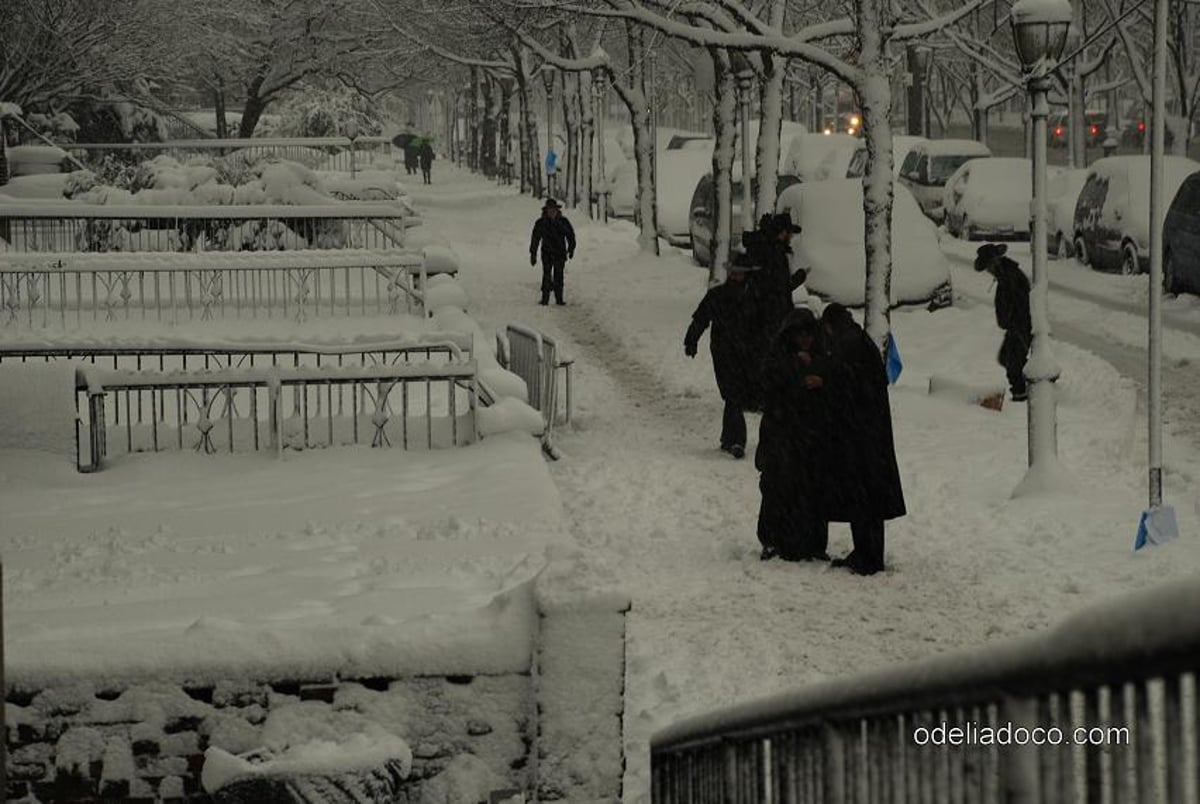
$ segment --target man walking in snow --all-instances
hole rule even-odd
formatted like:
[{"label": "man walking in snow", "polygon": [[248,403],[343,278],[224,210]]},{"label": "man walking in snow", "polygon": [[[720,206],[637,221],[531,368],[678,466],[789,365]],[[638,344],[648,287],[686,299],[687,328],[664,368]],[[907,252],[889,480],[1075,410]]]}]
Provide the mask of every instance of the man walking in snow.
[{"label": "man walking in snow", "polygon": [[895,452],[886,369],[877,345],[854,320],[849,310],[838,304],[830,304],[822,314],[822,324],[829,339],[830,365],[827,388],[830,417],[830,459],[824,507],[829,521],[850,523],[854,548],[849,555],[832,563],[862,575],[872,575],[885,569],[884,558],[885,521],[905,516],[906,509]]},{"label": "man walking in snow", "polygon": [[742,234],[744,253],[737,256],[732,262],[760,267],[753,280],[760,305],[763,326],[770,335],[778,332],[788,314],[794,309],[792,294],[806,279],[808,273],[800,269],[793,274],[791,270],[791,240],[793,235],[800,232],[801,228],[794,224],[788,213],[763,216],[756,231]]},{"label": "man walking in snow", "polygon": [[540,305],[546,306],[553,290],[557,305],[563,305],[565,262],[573,258],[576,246],[575,233],[569,220],[561,214],[561,207],[555,199],[549,198],[542,209],[542,216],[534,223],[530,245],[530,265],[536,267],[540,243],[543,273]]},{"label": "man walking in snow", "polygon": [[760,365],[767,347],[755,294],[746,274],[759,268],[745,265],[732,265],[725,283],[710,288],[696,309],[685,337],[685,355],[694,358],[698,352],[699,339],[711,324],[712,330],[710,345],[716,381],[724,404],[720,448],[738,459],[744,458],[747,436],[744,412],[760,410],[762,397]]},{"label": "man walking in snow", "polygon": [[435,157],[431,142],[426,138],[422,138],[417,153],[424,184],[431,184],[431,167]]},{"label": "man walking in snow", "polygon": [[975,263],[975,271],[987,272],[996,280],[997,286],[994,302],[996,322],[1005,334],[996,360],[1005,368],[1014,403],[1028,400],[1024,369],[1032,341],[1032,323],[1030,309],[1030,282],[1016,262],[1006,256],[1006,244],[984,244],[978,248]]}]

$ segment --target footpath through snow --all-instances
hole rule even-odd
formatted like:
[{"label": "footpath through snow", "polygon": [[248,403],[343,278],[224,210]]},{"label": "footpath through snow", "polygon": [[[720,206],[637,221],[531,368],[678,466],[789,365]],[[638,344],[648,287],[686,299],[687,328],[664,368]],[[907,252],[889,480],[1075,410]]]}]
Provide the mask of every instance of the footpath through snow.
[{"label": "footpath through snow", "polygon": [[[1137,410],[1135,386],[1098,357],[1061,343],[1060,452],[1079,489],[1076,496],[1010,500],[1025,464],[1025,410],[1011,403],[999,414],[926,395],[931,374],[992,383],[1004,381],[994,357],[1000,338],[989,306],[898,313],[893,320],[906,371],[892,395],[898,453],[910,515],[888,527],[889,573],[865,580],[822,566],[760,562],[754,533],[759,496],[752,462],[735,462],[715,449],[721,407],[705,348],[694,362],[682,356],[682,334],[705,285],[705,274],[677,251],[655,260],[637,254],[632,226],[619,222],[603,228],[568,210],[580,236],[576,259],[567,265],[566,308],[536,306],[541,270],[528,266],[528,238],[539,204],[444,166],[432,187],[420,187],[416,196],[427,226],[451,240],[463,259],[462,279],[485,328],[516,320],[543,328],[566,343],[577,359],[575,426],[559,439],[565,458],[550,468],[563,497],[572,533],[598,572],[619,577],[635,598],[629,621],[626,723],[626,801],[648,801],[648,737],[657,729],[690,714],[835,676],[853,674],[1043,627],[1089,603],[1196,571],[1200,550],[1192,535],[1199,510],[1191,492],[1200,477],[1200,459],[1179,443],[1169,443],[1168,497],[1177,503],[1185,538],[1166,547],[1131,555],[1134,527],[1144,499],[1144,418]],[[830,548],[837,554],[849,550],[849,531],[835,525]],[[751,451],[758,421],[751,416]]]}]

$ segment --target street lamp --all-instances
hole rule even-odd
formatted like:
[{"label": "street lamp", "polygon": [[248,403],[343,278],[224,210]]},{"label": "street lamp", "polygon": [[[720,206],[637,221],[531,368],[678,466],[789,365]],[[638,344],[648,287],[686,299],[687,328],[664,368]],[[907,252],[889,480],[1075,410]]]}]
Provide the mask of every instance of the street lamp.
[{"label": "street lamp", "polygon": [[1019,0],[1012,8],[1012,23],[1015,47],[1022,66],[1030,101],[1033,126],[1033,182],[1031,247],[1033,267],[1031,302],[1033,337],[1031,352],[1024,371],[1028,384],[1028,445],[1029,470],[1025,480],[1034,485],[1049,478],[1045,473],[1054,471],[1057,455],[1055,381],[1061,373],[1051,352],[1048,300],[1046,209],[1048,91],[1050,87],[1050,73],[1056,66],[1065,46],[1072,18],[1072,10],[1068,0]]},{"label": "street lamp", "polygon": [[352,178],[356,177],[356,151],[355,142],[359,134],[359,126],[356,119],[351,118],[344,124],[343,129],[345,135],[350,141],[351,148],[350,153],[350,165]]},{"label": "street lamp", "polygon": [[754,83],[755,73],[749,61],[741,51],[733,51],[730,56],[731,68],[734,73],[738,88],[740,115],[740,126],[742,146],[742,227],[744,233],[754,231],[754,211],[752,203],[751,182],[751,162],[750,138],[751,92]]},{"label": "street lamp", "polygon": [[546,161],[547,173],[547,196],[555,196],[555,172],[551,172],[550,154],[554,151],[553,132],[553,93],[555,77],[553,70],[549,65],[543,65],[542,72],[546,97],[546,119],[547,141]]},{"label": "street lamp", "polygon": [[599,208],[599,218],[602,223],[607,223],[608,215],[607,197],[608,193],[606,163],[606,142],[605,125],[607,113],[607,75],[604,70],[599,68],[594,71],[593,82],[593,90],[595,102],[595,135],[597,146],[597,171],[598,175],[596,188]]}]

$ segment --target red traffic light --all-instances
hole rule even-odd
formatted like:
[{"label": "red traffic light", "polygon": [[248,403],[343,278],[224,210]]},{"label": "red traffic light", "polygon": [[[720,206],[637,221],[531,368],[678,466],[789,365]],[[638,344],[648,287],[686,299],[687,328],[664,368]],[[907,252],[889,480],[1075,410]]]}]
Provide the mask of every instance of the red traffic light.
[{"label": "red traffic light", "polygon": [[1099,130],[1097,126],[1093,125],[1090,129],[1090,133],[1093,135],[1097,134]]},{"label": "red traffic light", "polygon": [[1063,136],[1064,131],[1062,127],[1057,127],[1054,132],[1055,137],[1059,137]]},{"label": "red traffic light", "polygon": [[1138,131],[1140,132],[1144,132],[1146,127],[1144,121],[1139,121],[1138,126]]}]

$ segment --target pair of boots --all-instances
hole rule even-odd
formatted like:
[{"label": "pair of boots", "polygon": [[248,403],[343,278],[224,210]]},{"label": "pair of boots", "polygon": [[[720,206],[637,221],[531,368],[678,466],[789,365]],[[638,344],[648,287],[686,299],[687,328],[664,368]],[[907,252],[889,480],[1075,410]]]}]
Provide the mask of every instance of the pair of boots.
[{"label": "pair of boots", "polygon": [[[542,306],[547,306],[549,303],[549,294],[543,294],[538,304]],[[565,302],[561,295],[556,295],[555,303],[559,306],[565,306]]]}]

